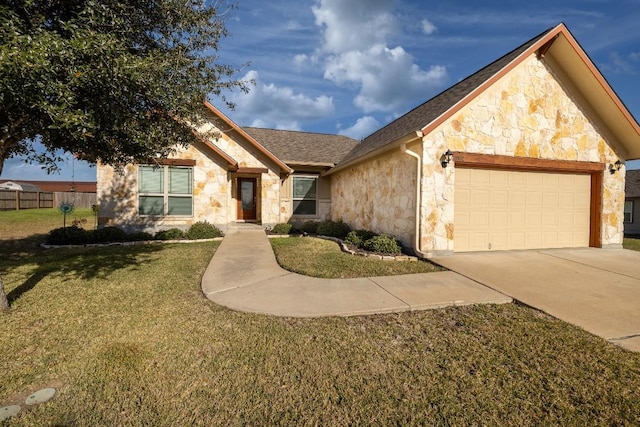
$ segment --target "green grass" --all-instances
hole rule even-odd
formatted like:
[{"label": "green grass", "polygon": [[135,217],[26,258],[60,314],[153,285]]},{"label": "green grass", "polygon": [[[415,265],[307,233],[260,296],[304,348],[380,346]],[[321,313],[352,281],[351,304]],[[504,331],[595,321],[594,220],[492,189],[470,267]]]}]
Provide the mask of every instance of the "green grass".
[{"label": "green grass", "polygon": [[293,319],[234,312],[218,306],[202,296],[199,280],[219,242],[208,243],[49,250],[22,248],[0,258],[0,269],[13,305],[9,312],[0,314],[0,406],[23,401],[28,394],[48,385],[59,388],[53,400],[29,409],[5,423],[11,426],[56,425],[100,426],[255,425],[636,425],[640,419],[640,355],[617,347],[572,326],[531,309],[513,304],[463,307],[419,312],[343,318]]},{"label": "green grass", "polygon": [[[32,250],[40,244],[45,242],[48,234],[52,229],[63,227],[64,216],[56,209],[23,209],[25,210],[0,211],[0,253],[28,249]],[[95,219],[93,214],[89,208],[77,209],[66,218],[67,225],[71,225],[74,220],[86,220],[82,227],[89,229],[93,228]]]},{"label": "green grass", "polygon": [[627,237],[623,239],[623,248],[633,250],[640,251],[640,238],[636,237]]},{"label": "green grass", "polygon": [[427,261],[407,262],[377,260],[343,253],[335,242],[311,237],[300,238],[295,236],[287,238],[272,238],[270,241],[275,253],[278,263],[284,268],[291,271],[309,276],[325,278],[344,278],[367,277],[406,274],[423,273],[438,271],[443,271],[443,269]]}]

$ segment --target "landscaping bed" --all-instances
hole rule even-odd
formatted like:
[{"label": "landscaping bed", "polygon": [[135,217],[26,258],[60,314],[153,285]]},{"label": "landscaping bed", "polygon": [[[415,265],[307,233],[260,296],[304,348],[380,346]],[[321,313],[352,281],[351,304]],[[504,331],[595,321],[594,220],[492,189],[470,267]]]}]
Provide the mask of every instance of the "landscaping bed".
[{"label": "landscaping bed", "polygon": [[269,239],[278,262],[286,270],[314,277],[329,278],[347,278],[380,276],[437,272],[445,270],[429,261],[421,260],[414,262],[403,262],[382,260],[378,258],[355,256],[341,251],[339,245],[332,241],[310,237],[289,237]]}]

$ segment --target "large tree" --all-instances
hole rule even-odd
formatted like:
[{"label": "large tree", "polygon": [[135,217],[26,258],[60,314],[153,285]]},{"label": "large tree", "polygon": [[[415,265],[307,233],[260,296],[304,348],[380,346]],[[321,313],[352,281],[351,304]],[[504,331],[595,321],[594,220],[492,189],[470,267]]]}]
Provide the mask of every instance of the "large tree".
[{"label": "large tree", "polygon": [[[41,164],[50,171],[57,169],[60,150],[73,153],[79,159],[119,166],[132,161],[145,161],[168,154],[172,146],[189,144],[194,136],[184,122],[196,123],[204,101],[210,94],[224,99],[223,90],[237,88],[246,90],[245,83],[233,79],[236,70],[219,62],[218,53],[220,40],[227,35],[225,18],[231,7],[223,0],[81,0],[9,0],[0,3],[0,176],[6,158],[17,155]],[[0,309],[9,308],[0,276]],[[34,141],[40,141],[45,148],[44,152],[34,148]]]},{"label": "large tree", "polygon": [[[232,7],[225,1],[171,0],[11,0],[0,3],[0,175],[5,160],[16,154],[36,162],[53,171],[61,149],[73,153],[77,158],[94,163],[98,161],[118,166],[131,161],[144,161],[167,153],[172,145],[188,144],[193,136],[183,121],[195,122],[207,95],[219,96],[224,102],[224,89],[246,89],[244,82],[233,79],[236,69],[219,62],[218,53],[221,39],[227,35],[225,18]],[[43,152],[34,149],[34,141],[40,141],[47,151]]]}]

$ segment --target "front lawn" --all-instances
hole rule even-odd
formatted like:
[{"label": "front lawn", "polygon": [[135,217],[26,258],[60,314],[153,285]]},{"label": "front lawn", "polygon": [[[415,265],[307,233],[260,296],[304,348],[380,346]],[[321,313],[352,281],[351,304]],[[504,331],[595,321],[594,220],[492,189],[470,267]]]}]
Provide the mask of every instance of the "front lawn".
[{"label": "front lawn", "polygon": [[426,273],[443,270],[442,268],[427,261],[384,261],[343,253],[335,242],[311,237],[290,237],[286,238],[275,238],[269,239],[274,250],[278,263],[284,268],[291,271],[309,276],[325,278],[347,278],[380,276],[421,273]]},{"label": "front lawn", "polygon": [[623,248],[633,250],[640,251],[640,237],[635,236],[633,237],[625,237],[623,240]]},{"label": "front lawn", "polygon": [[47,250],[29,246],[2,253],[0,267],[13,306],[9,312],[0,313],[0,406],[23,402],[28,393],[52,385],[59,391],[51,401],[29,408],[5,423],[11,426],[57,425],[106,426],[323,425],[636,425],[640,417],[640,355],[617,347],[568,324],[531,309],[514,304],[459,307],[418,312],[342,318],[296,319],[234,312],[216,305],[202,296],[199,280],[219,242]]}]

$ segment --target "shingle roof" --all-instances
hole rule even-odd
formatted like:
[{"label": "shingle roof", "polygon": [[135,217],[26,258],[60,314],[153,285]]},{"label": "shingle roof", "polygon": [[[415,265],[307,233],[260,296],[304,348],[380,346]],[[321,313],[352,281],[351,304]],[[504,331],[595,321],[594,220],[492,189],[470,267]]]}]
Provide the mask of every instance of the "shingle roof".
[{"label": "shingle roof", "polygon": [[295,131],[269,129],[249,127],[242,127],[245,131],[279,159],[286,163],[323,163],[336,164],[357,145],[358,141],[345,136]]},{"label": "shingle roof", "polygon": [[626,170],[625,189],[625,197],[630,198],[636,197],[640,197],[640,170]]},{"label": "shingle roof", "polygon": [[542,33],[473,74],[390,123],[367,137],[348,154],[339,164],[343,164],[356,159],[414,132],[420,130],[436,119],[509,64],[530,47],[554,29],[550,28]]}]

